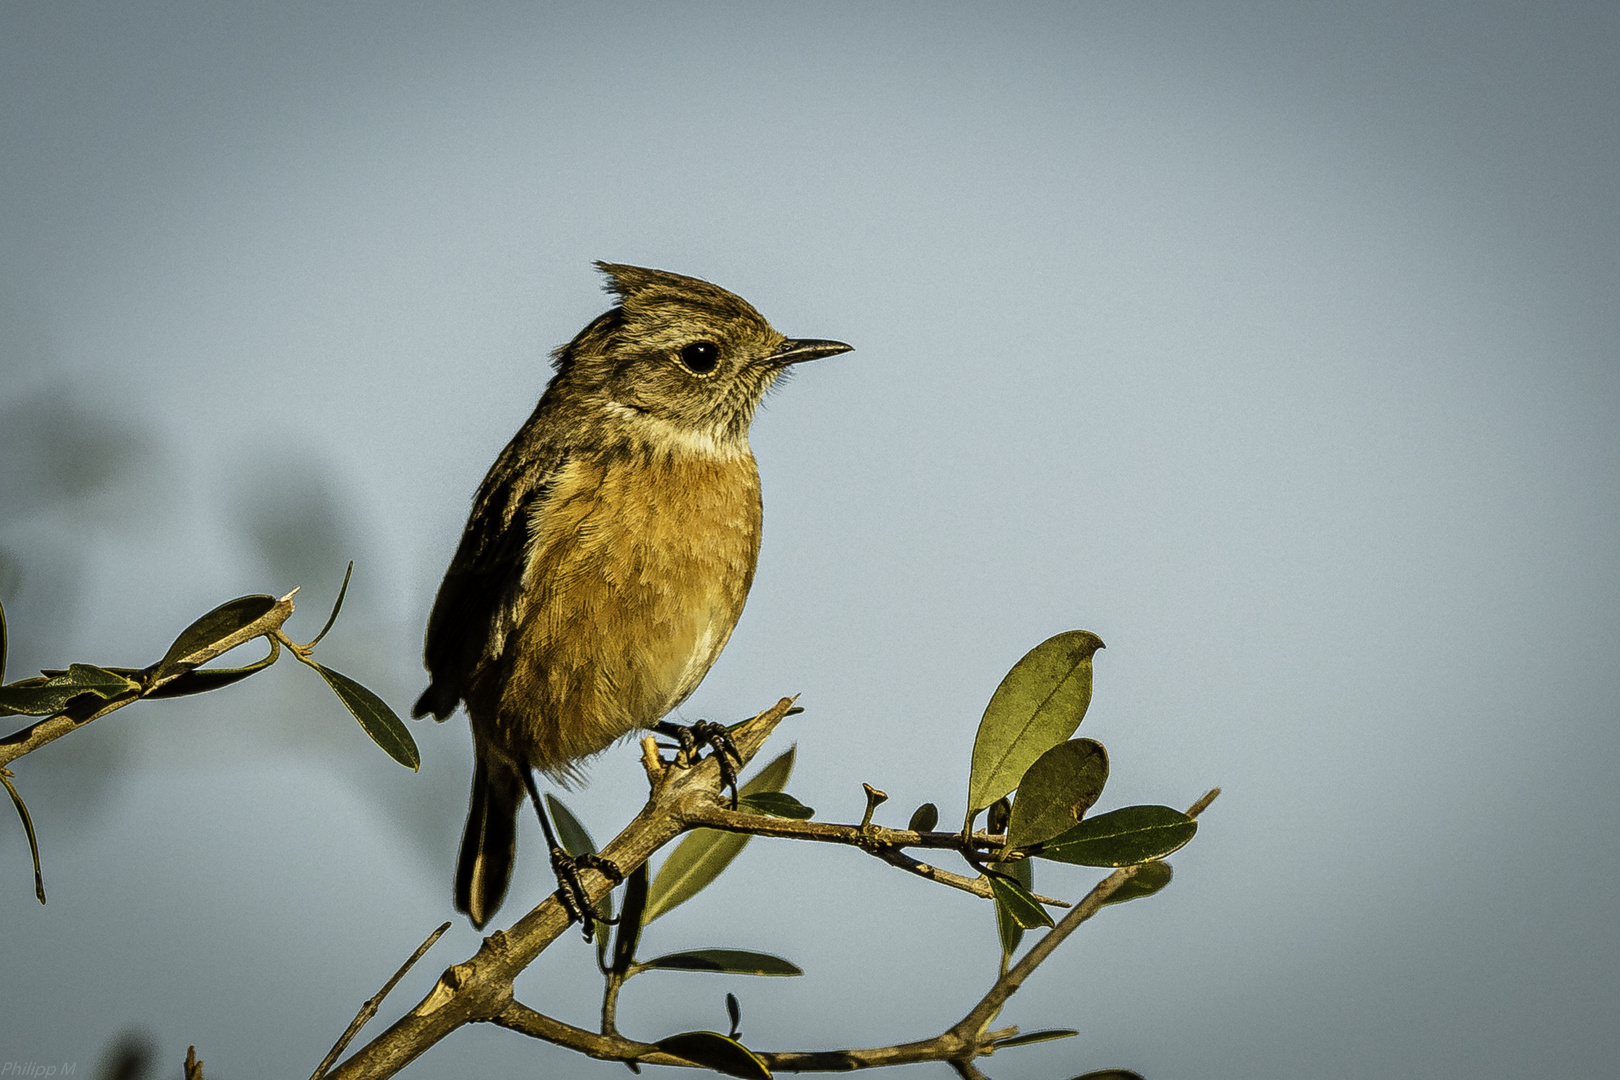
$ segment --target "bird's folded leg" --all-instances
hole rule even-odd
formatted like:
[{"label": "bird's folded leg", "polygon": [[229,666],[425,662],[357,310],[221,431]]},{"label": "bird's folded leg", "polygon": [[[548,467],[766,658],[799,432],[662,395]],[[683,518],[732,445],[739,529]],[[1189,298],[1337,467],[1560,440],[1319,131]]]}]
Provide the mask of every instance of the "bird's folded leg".
[{"label": "bird's folded leg", "polygon": [[739,797],[737,782],[737,769],[742,765],[742,757],[730,736],[726,726],[705,720],[700,720],[689,726],[676,724],[669,721],[662,721],[655,726],[655,730],[664,735],[676,739],[681,746],[678,761],[688,766],[693,763],[701,745],[711,746],[721,772],[722,790],[730,790],[730,807],[737,810]]}]

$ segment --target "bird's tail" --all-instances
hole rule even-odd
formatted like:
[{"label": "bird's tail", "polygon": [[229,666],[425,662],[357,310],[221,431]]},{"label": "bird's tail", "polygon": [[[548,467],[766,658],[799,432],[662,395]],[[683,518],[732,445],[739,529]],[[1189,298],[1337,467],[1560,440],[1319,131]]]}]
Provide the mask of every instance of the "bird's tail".
[{"label": "bird's tail", "polygon": [[460,852],[455,888],[456,908],[469,916],[475,928],[482,929],[499,907],[509,884],[515,853],[516,818],[525,790],[520,776],[512,765],[479,752],[476,757],[468,818]]}]

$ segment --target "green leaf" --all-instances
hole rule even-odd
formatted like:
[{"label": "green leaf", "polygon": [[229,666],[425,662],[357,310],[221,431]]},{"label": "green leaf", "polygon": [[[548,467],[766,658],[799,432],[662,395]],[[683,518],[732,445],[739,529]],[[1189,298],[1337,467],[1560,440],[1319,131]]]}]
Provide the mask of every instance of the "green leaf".
[{"label": "green leaf", "polygon": [[420,768],[419,751],[409,731],[391,708],[369,689],[340,673],[310,660],[305,661],[318,671],[371,738],[396,761],[414,771]]},{"label": "green leaf", "polygon": [[[280,644],[274,637],[268,638],[270,650],[266,657],[252,664],[235,668],[197,668],[180,675],[145,694],[144,698],[153,699],[169,698],[209,692],[237,682],[271,665],[279,656]],[[140,674],[131,670],[130,674]]]},{"label": "green leaf", "polygon": [[669,954],[645,962],[642,967],[648,969],[704,971],[764,976],[796,976],[804,974],[801,969],[787,960],[772,955],[749,951],[728,949],[702,949]]},{"label": "green leaf", "polygon": [[1073,827],[1100,796],[1108,776],[1108,761],[1105,749],[1101,744],[1089,739],[1074,739],[1054,746],[1040,757],[1022,777],[1007,833],[1007,848],[1020,849],[1048,840]]},{"label": "green leaf", "polygon": [[1104,643],[1089,631],[1077,630],[1056,635],[1027,653],[1002,680],[983,714],[973,749],[968,797],[969,814],[974,814],[1014,790],[1031,765],[1051,747],[1069,738],[1084,717],[1092,692],[1092,656]]},{"label": "green leaf", "polygon": [[46,902],[38,844],[30,815],[22,798],[12,783],[8,770],[0,767],[0,785],[4,786],[10,795],[25,831],[30,848],[35,876],[36,896],[42,905]]},{"label": "green leaf", "polygon": [[908,831],[923,832],[933,831],[937,826],[939,819],[938,807],[930,801],[919,806],[912,814],[907,827]]},{"label": "green leaf", "polygon": [[548,793],[545,798],[558,834],[558,838],[564,849],[569,855],[577,857],[596,853],[596,847],[588,832],[573,813],[556,797]]},{"label": "green leaf", "polygon": [[6,625],[3,604],[0,604],[0,683],[4,682],[8,645]]},{"label": "green leaf", "polygon": [[[570,855],[576,857],[595,853],[597,849],[587,830],[572,812],[554,795],[547,793],[545,798],[562,847]],[[595,922],[595,941],[600,961],[605,955],[609,940],[610,923],[603,920],[611,920],[614,914],[611,891],[600,901],[599,910],[604,919]]]},{"label": "green leaf", "polygon": [[266,595],[249,595],[232,600],[212,610],[194,622],[177,637],[163,658],[153,669],[153,679],[160,679],[205,661],[209,657],[199,655],[223,642],[260,619],[277,604],[276,598]]},{"label": "green leaf", "polygon": [[1142,1076],[1134,1071],[1122,1069],[1107,1069],[1087,1073],[1071,1078],[1071,1080],[1145,1080]]},{"label": "green leaf", "polygon": [[[1001,901],[998,893],[994,904],[999,938],[1001,943],[1004,962],[1015,953],[1022,939],[1024,927]],[[1023,859],[1007,863],[994,863],[989,866],[991,887],[994,893],[997,872],[1012,878],[1027,894],[1034,889],[1034,870],[1032,860]]]},{"label": "green leaf", "polygon": [[1031,929],[1042,926],[1051,927],[1053,921],[1029,890],[1007,872],[990,872],[987,876],[994,895],[999,915],[1002,912],[1022,929]]},{"label": "green leaf", "polygon": [[733,993],[728,992],[725,997],[726,1007],[731,1030],[728,1036],[733,1039],[740,1039],[740,1003]]},{"label": "green leaf", "polygon": [[57,671],[46,677],[25,680],[0,688],[0,715],[16,714],[50,716],[62,713],[74,699],[87,694],[98,700],[106,700],[139,689],[139,684],[117,672],[91,665],[73,664],[65,671]]},{"label": "green leaf", "polygon": [[649,871],[644,861],[628,876],[621,914],[614,945],[612,971],[622,977],[631,967],[641,931],[645,921],[644,915],[647,896]]},{"label": "green leaf", "polygon": [[326,635],[335,623],[345,598],[354,567],[352,559],[348,564],[344,578],[332,610],[329,615],[328,619],[319,633],[304,648],[312,650]]},{"label": "green leaf", "polygon": [[1162,858],[1189,842],[1198,828],[1196,821],[1181,812],[1165,806],[1131,806],[1090,818],[1032,850],[1032,854],[1051,860],[1087,866],[1110,867],[1134,865]]},{"label": "green leaf", "polygon": [[1000,1049],[1009,1047],[1062,1039],[1077,1036],[1079,1031],[1072,1029],[1044,1029],[1031,1032],[1018,1034],[995,1042],[991,1044],[994,1049]]},{"label": "green leaf", "polygon": [[1169,884],[1172,878],[1172,869],[1169,863],[1158,861],[1150,861],[1142,865],[1135,875],[1103,902],[1105,906],[1129,901],[1154,894]]},{"label": "green leaf", "polygon": [[771,1080],[772,1075],[762,1060],[737,1041],[714,1032],[695,1031],[673,1035],[654,1044],[661,1050],[690,1062],[727,1075],[755,1080]]},{"label": "green leaf", "polygon": [[739,796],[739,808],[758,812],[765,815],[798,820],[807,820],[814,816],[814,810],[804,805],[792,796],[783,792],[761,792],[756,794],[745,796]]},{"label": "green leaf", "polygon": [[[644,921],[648,923],[692,897],[715,880],[748,843],[749,835],[706,829],[695,829],[679,843],[662,864],[649,890]],[[791,748],[766,766],[741,789],[740,796],[745,797],[767,792],[779,792],[786,784],[793,764],[795,749]]]}]

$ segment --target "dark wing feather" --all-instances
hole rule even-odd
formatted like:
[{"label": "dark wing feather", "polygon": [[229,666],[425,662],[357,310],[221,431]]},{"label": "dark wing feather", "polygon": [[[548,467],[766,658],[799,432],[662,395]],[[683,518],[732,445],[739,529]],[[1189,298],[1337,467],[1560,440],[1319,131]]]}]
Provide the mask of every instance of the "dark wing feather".
[{"label": "dark wing feather", "polygon": [[467,679],[484,653],[497,621],[521,585],[532,515],[542,503],[565,456],[557,452],[549,462],[522,461],[522,432],[503,453],[481,487],[461,541],[438,592],[427,628],[424,661],[432,681],[412,710],[415,717],[431,714],[441,720],[449,717],[464,696]]}]

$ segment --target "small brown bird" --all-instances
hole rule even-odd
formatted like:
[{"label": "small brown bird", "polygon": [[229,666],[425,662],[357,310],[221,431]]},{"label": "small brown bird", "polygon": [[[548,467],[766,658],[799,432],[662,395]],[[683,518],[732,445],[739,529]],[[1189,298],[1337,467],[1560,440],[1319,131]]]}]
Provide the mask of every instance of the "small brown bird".
[{"label": "small brown bird", "polygon": [[[578,762],[637,729],[653,728],[698,686],[726,643],[744,606],[757,563],[762,511],[758,473],[747,438],[751,418],[769,387],[789,365],[850,350],[837,341],[786,339],[742,298],[700,279],[627,265],[596,263],[619,302],[553,354],[555,373],[534,412],[502,452],[479,489],[462,539],[439,590],[426,632],[425,663],[432,679],[413,712],[445,719],[464,701],[474,738],[475,766],[469,812],[456,879],[456,905],[481,929],[504,899],[514,857],[516,816],[527,789],[540,813],[565,903],[577,908],[579,896],[535,792],[532,768],[564,782],[578,778]],[[577,914],[590,929],[587,904]]]}]

